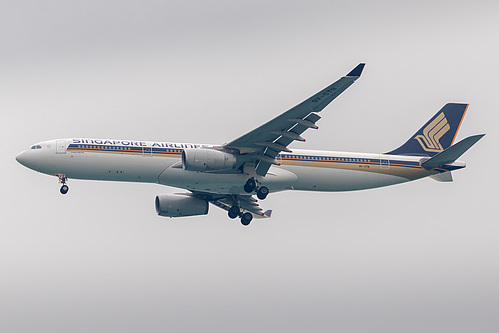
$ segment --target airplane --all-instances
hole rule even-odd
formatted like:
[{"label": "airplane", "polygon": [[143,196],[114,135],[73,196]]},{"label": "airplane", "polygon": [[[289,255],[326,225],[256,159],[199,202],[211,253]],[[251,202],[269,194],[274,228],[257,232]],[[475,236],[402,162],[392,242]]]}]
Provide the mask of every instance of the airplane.
[{"label": "airplane", "polygon": [[290,149],[289,145],[295,141],[304,142],[303,133],[309,129],[317,129],[321,111],[360,77],[366,64],[360,63],[346,75],[296,106],[242,136],[222,145],[142,141],[130,140],[77,138],[59,139],[37,143],[15,157],[23,165],[38,172],[58,177],[61,184],[60,193],[65,194],[70,190],[67,184],[68,179],[77,179],[153,183],[184,189],[186,193],[156,195],[155,206],[157,215],[167,217],[182,217],[208,214],[210,204],[226,210],[231,219],[240,218],[241,224],[247,226],[254,218],[270,218],[272,210],[265,211],[259,206],[258,199],[263,200],[271,193],[290,190],[307,191],[350,191],[381,187],[415,180],[426,177],[443,182],[452,182],[452,171],[464,168],[466,163],[456,160],[486,134],[473,135],[453,144],[469,104],[447,103],[422,127],[400,147],[385,153],[367,153]]}]

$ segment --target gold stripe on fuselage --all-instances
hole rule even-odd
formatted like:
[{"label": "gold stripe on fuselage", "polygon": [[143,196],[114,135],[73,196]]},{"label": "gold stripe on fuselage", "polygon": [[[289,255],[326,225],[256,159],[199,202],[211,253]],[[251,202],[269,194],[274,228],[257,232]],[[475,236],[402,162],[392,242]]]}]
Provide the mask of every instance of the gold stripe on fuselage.
[{"label": "gold stripe on fuselage", "polygon": [[295,166],[317,168],[327,168],[367,172],[390,175],[402,177],[410,180],[414,180],[431,175],[434,173],[418,166],[399,163],[382,164],[379,160],[376,162],[341,161],[317,160],[291,159],[283,158],[281,165],[286,166]]}]

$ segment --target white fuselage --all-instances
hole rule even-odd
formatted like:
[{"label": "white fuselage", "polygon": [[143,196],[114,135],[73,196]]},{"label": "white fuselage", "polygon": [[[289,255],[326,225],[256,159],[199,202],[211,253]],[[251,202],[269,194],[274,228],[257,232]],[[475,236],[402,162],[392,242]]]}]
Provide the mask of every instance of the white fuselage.
[{"label": "white fuselage", "polygon": [[[156,183],[194,191],[227,194],[243,194],[248,174],[240,172],[226,173],[186,171],[182,168],[181,153],[184,148],[210,147],[212,145],[170,143],[126,140],[82,139],[62,139],[38,143],[16,157],[19,162],[32,169],[50,175],[64,175],[69,179],[78,179]],[[385,186],[405,182],[432,175],[439,172],[425,169],[420,166],[421,157],[411,156],[308,150],[293,150],[293,153],[280,153],[277,159],[281,166],[272,166],[265,177],[258,177],[258,181],[272,192],[287,190],[330,191],[345,191],[365,189]]]}]

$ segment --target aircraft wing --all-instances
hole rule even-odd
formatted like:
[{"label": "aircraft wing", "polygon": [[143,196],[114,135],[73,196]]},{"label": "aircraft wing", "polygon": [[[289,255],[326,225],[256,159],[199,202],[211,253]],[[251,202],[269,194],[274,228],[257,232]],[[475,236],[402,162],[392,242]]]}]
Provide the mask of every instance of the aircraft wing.
[{"label": "aircraft wing", "polygon": [[244,158],[240,159],[242,163],[249,162],[255,163],[257,175],[265,176],[268,170],[272,164],[278,164],[275,159],[278,154],[283,151],[290,151],[287,147],[294,141],[306,141],[300,135],[310,128],[317,129],[316,123],[321,117],[317,114],[359,78],[364,68],[365,64],[361,63],[346,75],[301,103],[259,127],[240,137],[230,142],[223,145],[223,149],[235,151],[240,155],[244,155]]}]

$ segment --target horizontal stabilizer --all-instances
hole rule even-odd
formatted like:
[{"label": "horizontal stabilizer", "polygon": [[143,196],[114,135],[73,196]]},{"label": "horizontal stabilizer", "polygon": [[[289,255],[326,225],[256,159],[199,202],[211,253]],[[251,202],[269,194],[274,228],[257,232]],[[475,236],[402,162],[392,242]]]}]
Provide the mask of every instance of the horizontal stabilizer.
[{"label": "horizontal stabilizer", "polygon": [[426,161],[421,164],[421,166],[427,169],[432,169],[441,166],[445,164],[450,164],[454,162],[484,136],[486,134],[481,134],[468,137],[464,139],[452,146],[432,157]]},{"label": "horizontal stabilizer", "polygon": [[452,182],[453,180],[452,173],[449,171],[445,171],[447,172],[440,173],[433,175],[430,176],[430,178],[439,182]]}]

